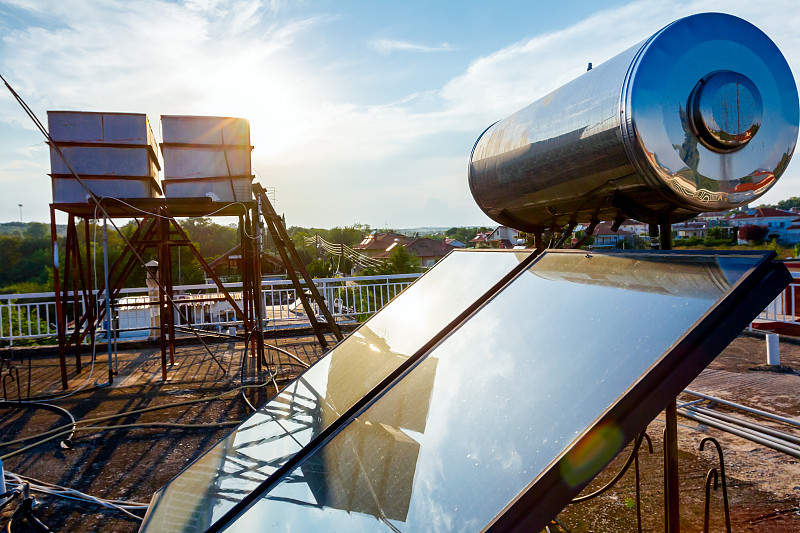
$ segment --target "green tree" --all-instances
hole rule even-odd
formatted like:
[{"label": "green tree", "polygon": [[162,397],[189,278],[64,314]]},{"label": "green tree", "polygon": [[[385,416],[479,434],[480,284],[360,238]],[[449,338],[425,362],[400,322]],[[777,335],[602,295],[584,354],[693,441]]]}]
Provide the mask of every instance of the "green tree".
[{"label": "green tree", "polygon": [[800,197],[793,196],[787,199],[779,201],[777,204],[778,209],[788,210],[796,207],[800,207]]},{"label": "green tree", "polygon": [[192,242],[196,243],[199,253],[206,259],[210,259],[218,257],[233,248],[239,241],[239,235],[238,226],[234,225],[230,225],[224,226],[213,222],[211,218],[206,217],[202,218],[188,219],[180,222],[181,226],[186,232]]},{"label": "green tree", "polygon": [[328,261],[321,259],[315,259],[307,265],[307,270],[313,278],[323,278],[332,277],[333,273],[333,269],[331,265]]},{"label": "green tree", "polygon": [[410,252],[402,245],[399,245],[394,247],[388,258],[383,264],[375,267],[369,267],[364,270],[364,275],[378,275],[399,274],[416,273],[421,272],[420,260],[416,255]]},{"label": "green tree", "polygon": [[[365,276],[376,275],[405,274],[421,272],[420,259],[402,246],[396,246],[382,265],[366,268],[363,273]],[[357,294],[360,299],[356,306],[357,312],[364,309],[364,314],[357,315],[358,320],[365,320],[370,314],[370,309],[373,313],[379,306],[384,296],[383,288],[374,286],[380,281],[362,281],[358,283],[364,287]],[[389,296],[394,297],[396,293]]]}]

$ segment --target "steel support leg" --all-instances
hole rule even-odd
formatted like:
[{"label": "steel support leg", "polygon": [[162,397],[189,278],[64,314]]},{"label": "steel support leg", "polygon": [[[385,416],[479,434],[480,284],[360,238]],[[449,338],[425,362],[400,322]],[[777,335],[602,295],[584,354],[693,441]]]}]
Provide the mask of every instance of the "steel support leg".
[{"label": "steel support leg", "polygon": [[665,533],[680,533],[679,471],[678,464],[677,421],[677,405],[675,399],[666,407],[666,426],[664,434],[664,464],[665,470],[664,475],[665,515]]},{"label": "steel support leg", "polygon": [[59,353],[60,371],[63,391],[68,389],[68,381],[66,368],[65,349],[66,335],[63,304],[60,291],[59,266],[59,256],[57,238],[57,231],[55,211],[54,207],[50,204],[51,238],[51,246],[53,257],[53,266],[56,318]]}]

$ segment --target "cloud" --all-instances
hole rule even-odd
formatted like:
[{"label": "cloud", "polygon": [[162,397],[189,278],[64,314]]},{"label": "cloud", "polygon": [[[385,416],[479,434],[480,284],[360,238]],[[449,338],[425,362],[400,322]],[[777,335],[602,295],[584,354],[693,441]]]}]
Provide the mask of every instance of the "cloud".
[{"label": "cloud", "polygon": [[[268,64],[319,20],[315,18],[281,21],[268,18],[272,12],[257,1],[215,2],[195,2],[185,5],[159,0],[143,0],[138,2],[73,2],[52,4],[47,2],[47,15],[60,21],[54,28],[44,23],[12,31],[2,39],[6,52],[1,63],[4,74],[21,88],[31,104],[40,108],[111,109],[152,112],[173,108],[194,109],[223,92],[236,96],[248,90],[263,94],[278,78],[268,73]],[[29,0],[31,13],[44,13],[42,3]]]},{"label": "cloud", "polygon": [[368,42],[370,47],[382,55],[387,55],[396,51],[425,52],[446,52],[453,51],[454,47],[450,44],[445,42],[435,45],[426,45],[413,43],[404,41],[385,39],[379,39]]},{"label": "cloud", "polygon": [[493,121],[509,114],[543,96],[585,72],[588,63],[593,62],[596,66],[648,37],[660,28],[677,19],[695,13],[720,10],[739,16],[754,23],[774,39],[793,65],[800,66],[800,57],[795,51],[800,50],[800,35],[793,29],[800,18],[792,0],[775,0],[767,10],[757,3],[738,0],[726,1],[700,0],[685,2],[666,2],[655,0],[642,0],[616,8],[600,11],[567,27],[525,39],[472,61],[464,73],[450,80],[440,91],[448,114],[455,116],[479,114]]}]

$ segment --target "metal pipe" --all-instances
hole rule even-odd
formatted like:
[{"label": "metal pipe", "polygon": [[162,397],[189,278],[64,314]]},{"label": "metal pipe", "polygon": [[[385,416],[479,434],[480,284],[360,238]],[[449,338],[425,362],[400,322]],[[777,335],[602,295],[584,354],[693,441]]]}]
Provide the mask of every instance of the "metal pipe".
[{"label": "metal pipe", "polygon": [[800,436],[795,435],[777,430],[766,426],[714,411],[715,410],[693,406],[685,409],[694,412],[698,414],[708,416],[758,432],[780,440],[796,445],[800,451]]},{"label": "metal pipe", "polygon": [[790,447],[777,443],[773,440],[766,439],[745,430],[736,427],[730,424],[707,417],[691,413],[683,410],[680,414],[685,417],[715,428],[738,436],[794,457],[800,459],[800,451]]},{"label": "metal pipe", "polygon": [[758,415],[763,417],[781,422],[800,428],[800,421],[771,413],[732,402],[720,399],[716,397],[685,389],[683,392],[694,396],[739,409],[743,411]]}]

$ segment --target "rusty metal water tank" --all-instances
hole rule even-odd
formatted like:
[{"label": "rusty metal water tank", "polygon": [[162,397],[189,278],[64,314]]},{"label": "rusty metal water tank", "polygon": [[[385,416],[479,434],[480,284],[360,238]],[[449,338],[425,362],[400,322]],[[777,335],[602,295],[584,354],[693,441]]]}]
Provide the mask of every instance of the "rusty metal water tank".
[{"label": "rusty metal water tank", "polygon": [[749,203],[767,192],[783,173],[792,156],[798,135],[798,93],[790,68],[775,44],[759,29],[738,17],[716,13],[704,13],[683,18],[523,109],[489,127],[476,142],[470,158],[469,181],[474,199],[485,213],[498,222],[527,232],[563,226],[569,223],[632,218],[651,223],[678,222],[701,212],[732,209]]}]

